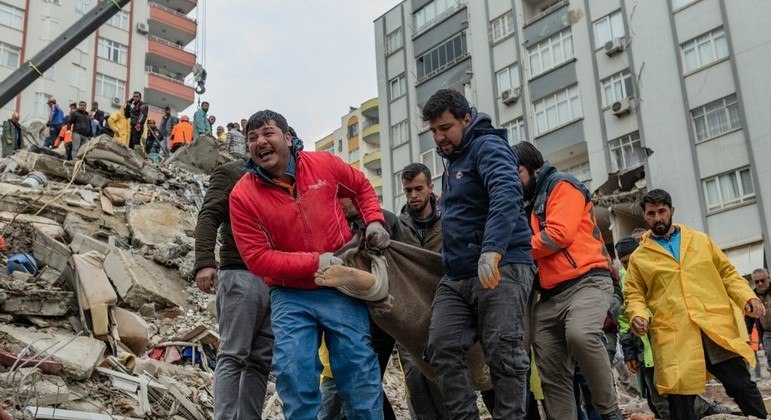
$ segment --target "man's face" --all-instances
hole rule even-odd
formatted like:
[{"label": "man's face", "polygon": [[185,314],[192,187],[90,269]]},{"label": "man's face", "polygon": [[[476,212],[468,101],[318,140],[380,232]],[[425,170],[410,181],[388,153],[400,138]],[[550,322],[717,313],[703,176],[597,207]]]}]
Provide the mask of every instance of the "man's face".
[{"label": "man's face", "polygon": [[166,108],[164,111],[164,112],[166,116],[170,116],[171,113],[170,108]]},{"label": "man's face", "polygon": [[430,202],[431,194],[433,190],[433,184],[431,184],[424,173],[420,173],[411,180],[402,179],[403,190],[408,202],[409,207],[414,213],[418,214],[422,212]]},{"label": "man's face", "polygon": [[757,292],[762,294],[768,292],[771,285],[769,281],[769,277],[766,273],[758,272],[751,275],[751,276],[756,288]]},{"label": "man's face", "polygon": [[631,255],[630,253],[619,258],[619,260],[624,268],[624,269],[628,269],[629,260]]},{"label": "man's face", "polygon": [[20,118],[20,115],[18,113],[14,112],[12,115],[12,119],[14,122],[18,122]]},{"label": "man's face", "polygon": [[240,122],[241,126],[241,129],[245,129],[246,127],[247,121],[246,119],[242,119]]},{"label": "man's face", "polygon": [[98,110],[98,104],[96,103],[92,103],[91,110],[92,111],[94,112]]},{"label": "man's face", "polygon": [[209,116],[208,119],[210,123],[210,124],[214,124],[216,120],[217,119],[213,116]]},{"label": "man's face", "polygon": [[141,99],[141,95],[138,93],[134,93],[132,98],[134,102],[139,102]]},{"label": "man's face", "polygon": [[224,133],[224,128],[220,127],[219,126],[216,130],[217,134],[221,134]]},{"label": "man's face", "polygon": [[290,156],[291,135],[287,132],[283,134],[280,128],[276,126],[274,119],[258,128],[253,129],[247,133],[247,144],[252,161],[264,170],[273,176],[278,177],[289,164]]},{"label": "man's face", "polygon": [[460,148],[465,127],[471,122],[471,117],[468,113],[463,119],[456,119],[449,110],[445,110],[444,113],[434,120],[430,121],[429,126],[434,138],[435,143],[442,151],[445,156],[448,156]]},{"label": "man's face", "polygon": [[645,220],[655,235],[660,236],[666,235],[669,231],[672,225],[672,219],[675,209],[674,207],[670,207],[664,204],[654,204],[646,203],[643,215]]},{"label": "man's face", "polygon": [[85,112],[86,111],[87,105],[85,102],[80,102],[78,105],[78,109]]},{"label": "man's face", "polygon": [[205,112],[208,112],[209,108],[209,104],[207,103],[203,103],[201,107]]}]

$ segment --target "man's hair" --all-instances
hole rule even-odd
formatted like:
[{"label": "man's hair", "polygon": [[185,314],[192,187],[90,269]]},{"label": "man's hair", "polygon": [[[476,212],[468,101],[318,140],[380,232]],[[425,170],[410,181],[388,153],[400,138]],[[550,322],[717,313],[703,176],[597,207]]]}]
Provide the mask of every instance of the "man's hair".
[{"label": "man's hair", "polygon": [[296,132],[291,126],[287,126],[287,130],[291,135],[294,138],[298,138],[298,136]]},{"label": "man's hair", "polygon": [[134,91],[133,94],[138,94],[141,99],[142,95],[141,92],[137,91]]},{"label": "man's hair", "polygon": [[99,104],[97,103],[99,102],[94,101],[92,102],[92,106],[97,106],[97,108]]},{"label": "man's hair", "polygon": [[255,129],[259,128],[273,120],[276,126],[284,133],[288,132],[289,128],[288,124],[283,115],[271,110],[263,110],[257,112],[250,117],[245,128],[247,133]]},{"label": "man's hair", "polygon": [[672,199],[669,193],[662,189],[654,189],[645,194],[645,195],[639,204],[644,212],[646,204],[658,205],[661,204],[665,205],[671,208],[672,206]]},{"label": "man's hair", "polygon": [[410,181],[422,173],[425,175],[426,181],[430,184],[432,179],[430,169],[425,165],[421,163],[411,163],[402,169],[401,179],[404,180]]},{"label": "man's hair", "polygon": [[540,151],[531,143],[525,141],[521,141],[513,146],[512,149],[517,158],[519,165],[523,166],[531,173],[543,166],[544,160]]},{"label": "man's hair", "polygon": [[232,123],[228,123],[226,126],[227,129],[229,130],[233,128],[234,126],[234,124]]},{"label": "man's hair", "polygon": [[164,109],[164,111],[169,110],[170,112],[170,106],[165,106]]},{"label": "man's hair", "polygon": [[425,121],[433,121],[440,117],[445,111],[449,111],[456,119],[462,119],[467,115],[471,113],[471,108],[466,98],[458,91],[451,89],[441,89],[434,93],[427,101],[422,110],[422,119]]},{"label": "man's hair", "polygon": [[201,104],[201,106],[206,105],[210,105],[208,101],[203,101]]},{"label": "man's hair", "polygon": [[77,103],[70,103],[69,107],[72,108],[74,107],[77,108]]},{"label": "man's hair", "polygon": [[765,268],[758,268],[754,270],[753,270],[752,274],[764,274],[765,276],[769,276],[768,270]]},{"label": "man's hair", "polygon": [[83,105],[87,105],[86,101],[80,101],[79,100],[78,105],[83,104]]}]

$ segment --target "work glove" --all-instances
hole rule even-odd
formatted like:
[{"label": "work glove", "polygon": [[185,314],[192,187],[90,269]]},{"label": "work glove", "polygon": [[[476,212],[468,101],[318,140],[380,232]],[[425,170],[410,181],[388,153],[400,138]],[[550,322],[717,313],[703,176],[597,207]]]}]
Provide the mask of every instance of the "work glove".
[{"label": "work glove", "polygon": [[503,255],[496,252],[485,252],[480,255],[478,262],[478,276],[482,285],[484,288],[493,289],[500,283],[500,274],[498,264]]},{"label": "work glove", "polygon": [[334,265],[343,265],[343,260],[330,252],[326,252],[328,253],[323,253],[319,255],[319,264],[318,271],[320,272]]},{"label": "work glove", "polygon": [[390,242],[390,236],[383,226],[380,222],[372,222],[366,227],[365,236],[366,240],[366,244],[371,248],[382,250],[387,248]]}]

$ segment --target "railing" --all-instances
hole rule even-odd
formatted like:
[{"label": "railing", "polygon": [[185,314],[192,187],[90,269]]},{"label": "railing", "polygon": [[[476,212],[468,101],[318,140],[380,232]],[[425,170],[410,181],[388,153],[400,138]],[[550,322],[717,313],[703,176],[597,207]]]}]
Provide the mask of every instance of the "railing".
[{"label": "railing", "polygon": [[152,66],[146,65],[145,68],[146,72],[168,79],[172,81],[180,83],[185,84],[185,77],[178,74],[161,69],[156,66]]},{"label": "railing", "polygon": [[379,120],[375,119],[366,119],[362,125],[362,129],[365,129],[371,126],[380,124],[379,123]]},{"label": "railing", "polygon": [[150,6],[157,7],[168,12],[184,18],[190,20],[194,22],[196,22],[196,20],[189,17],[185,14],[178,11],[165,6],[161,4],[157,3],[153,1],[148,2]]},{"label": "railing", "polygon": [[557,10],[558,9],[568,4],[568,0],[563,0],[554,4],[535,16],[525,21],[524,26],[526,26]]},{"label": "railing", "polygon": [[448,62],[420,78],[416,80],[416,85],[417,85],[430,78],[440,73],[462,61],[466,60],[470,56],[470,52],[465,52],[460,55],[453,60]]},{"label": "railing", "polygon": [[149,40],[150,39],[171,47],[187,52],[193,54],[195,54],[195,52],[178,44],[174,43],[162,38],[158,37],[154,35],[148,35]]}]

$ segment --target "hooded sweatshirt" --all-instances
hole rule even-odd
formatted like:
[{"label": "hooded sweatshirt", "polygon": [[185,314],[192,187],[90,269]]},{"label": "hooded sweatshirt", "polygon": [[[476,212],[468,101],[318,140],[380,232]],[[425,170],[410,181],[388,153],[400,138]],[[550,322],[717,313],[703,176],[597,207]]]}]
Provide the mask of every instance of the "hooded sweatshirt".
[{"label": "hooded sweatshirt", "polygon": [[496,252],[502,255],[499,266],[513,263],[532,264],[530,240],[531,234],[523,204],[523,192],[518,173],[518,160],[506,142],[506,130],[493,128],[489,115],[472,110],[472,122],[465,128],[460,148],[449,155],[444,155],[438,147],[437,152],[449,162],[442,179],[442,196],[440,203],[442,217],[443,241],[442,259],[446,274],[452,281],[476,277],[479,257],[483,252]]}]

